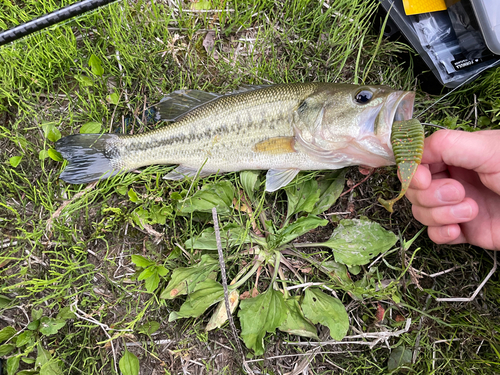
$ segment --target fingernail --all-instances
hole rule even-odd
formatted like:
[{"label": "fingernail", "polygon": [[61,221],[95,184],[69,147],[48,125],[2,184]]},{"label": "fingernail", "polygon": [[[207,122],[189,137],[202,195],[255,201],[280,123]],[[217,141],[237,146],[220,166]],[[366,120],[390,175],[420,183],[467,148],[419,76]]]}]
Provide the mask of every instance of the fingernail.
[{"label": "fingernail", "polygon": [[451,209],[451,213],[458,219],[467,219],[471,218],[472,214],[472,209],[470,205],[471,204],[466,203],[464,204],[460,204],[456,206],[455,206]]},{"label": "fingernail", "polygon": [[447,226],[444,226],[439,229],[440,235],[444,238],[449,238],[450,236],[450,226],[446,225]]},{"label": "fingernail", "polygon": [[452,184],[445,184],[438,189],[436,193],[437,198],[442,202],[446,202],[446,203],[459,201],[460,197],[460,193],[458,189]]}]

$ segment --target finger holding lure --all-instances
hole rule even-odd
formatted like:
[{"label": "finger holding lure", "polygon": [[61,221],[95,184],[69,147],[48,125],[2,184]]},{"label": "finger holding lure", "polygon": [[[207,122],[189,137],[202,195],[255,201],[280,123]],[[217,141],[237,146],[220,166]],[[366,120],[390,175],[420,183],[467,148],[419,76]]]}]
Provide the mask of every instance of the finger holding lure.
[{"label": "finger holding lure", "polygon": [[[268,170],[266,177],[266,191],[271,192],[287,185],[302,170],[339,169],[348,166],[382,167],[397,163],[406,189],[420,159],[422,148],[419,142],[423,135],[422,125],[416,120],[411,120],[415,92],[397,91],[385,86],[365,86],[323,83],[298,83],[280,85],[247,87],[226,95],[190,90],[174,91],[158,104],[161,119],[174,122],[156,130],[136,135],[96,134],[82,134],[65,137],[56,142],[56,148],[70,163],[59,177],[72,184],[85,183],[111,177],[122,171],[128,171],[152,164],[178,164],[177,168],[166,175],[164,179],[177,180],[182,178],[245,170]],[[382,204],[391,211],[393,203],[403,195],[404,190],[397,199]]]}]

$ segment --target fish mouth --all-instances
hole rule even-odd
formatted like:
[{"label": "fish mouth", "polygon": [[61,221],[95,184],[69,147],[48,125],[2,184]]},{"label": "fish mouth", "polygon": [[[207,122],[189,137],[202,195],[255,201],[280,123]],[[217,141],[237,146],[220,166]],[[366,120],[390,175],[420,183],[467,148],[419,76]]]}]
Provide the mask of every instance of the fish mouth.
[{"label": "fish mouth", "polygon": [[415,96],[415,92],[409,91],[396,91],[389,95],[384,106],[384,110],[381,111],[379,115],[379,124],[384,124],[378,130],[380,131],[379,135],[383,136],[384,142],[391,151],[392,149],[391,141],[390,138],[394,121],[403,121],[411,119],[413,115],[413,111]]}]

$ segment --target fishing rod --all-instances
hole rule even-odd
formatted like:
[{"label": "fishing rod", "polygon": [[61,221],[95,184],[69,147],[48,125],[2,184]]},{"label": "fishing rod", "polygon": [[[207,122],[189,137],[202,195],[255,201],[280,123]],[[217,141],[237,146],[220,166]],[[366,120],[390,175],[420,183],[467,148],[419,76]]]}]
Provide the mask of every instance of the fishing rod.
[{"label": "fishing rod", "polygon": [[117,0],[82,0],[44,15],[36,18],[30,21],[14,27],[10,29],[0,32],[0,46],[4,45],[51,26],[69,19],[80,15],[116,1]]}]

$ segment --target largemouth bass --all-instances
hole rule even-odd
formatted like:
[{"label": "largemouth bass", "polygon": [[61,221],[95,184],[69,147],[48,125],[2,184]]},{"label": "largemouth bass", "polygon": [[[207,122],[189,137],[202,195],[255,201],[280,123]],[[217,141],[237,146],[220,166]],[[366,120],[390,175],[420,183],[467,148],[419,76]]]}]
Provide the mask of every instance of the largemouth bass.
[{"label": "largemouth bass", "polygon": [[362,86],[346,84],[314,83],[297,83],[269,86],[247,87],[235,93],[222,95],[193,90],[180,90],[169,95],[158,105],[160,117],[174,122],[156,130],[137,135],[91,134],[72,135],[61,139],[56,143],[56,149],[70,162],[59,178],[71,184],[87,183],[152,164],[178,164],[177,168],[163,178],[175,180],[198,175],[202,177],[215,173],[249,170],[268,170],[266,177],[266,190],[270,192],[285,186],[302,170],[337,169],[354,165],[373,167],[389,166],[395,163],[391,134],[393,123],[405,123],[411,119],[415,94],[408,91],[397,91],[385,86]]}]

